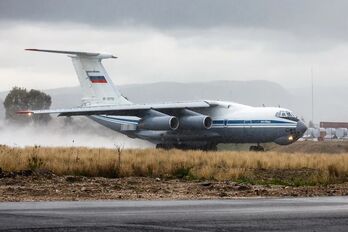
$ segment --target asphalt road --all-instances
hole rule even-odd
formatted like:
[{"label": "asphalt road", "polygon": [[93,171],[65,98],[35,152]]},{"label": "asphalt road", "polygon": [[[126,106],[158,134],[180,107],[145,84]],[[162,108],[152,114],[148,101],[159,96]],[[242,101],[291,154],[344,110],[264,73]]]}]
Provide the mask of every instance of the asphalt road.
[{"label": "asphalt road", "polygon": [[32,202],[0,203],[0,231],[93,231],[97,230],[110,231],[271,231],[348,231],[348,197],[325,197],[323,198],[296,198],[264,199],[260,198],[229,200],[152,201],[97,201],[75,202]]}]

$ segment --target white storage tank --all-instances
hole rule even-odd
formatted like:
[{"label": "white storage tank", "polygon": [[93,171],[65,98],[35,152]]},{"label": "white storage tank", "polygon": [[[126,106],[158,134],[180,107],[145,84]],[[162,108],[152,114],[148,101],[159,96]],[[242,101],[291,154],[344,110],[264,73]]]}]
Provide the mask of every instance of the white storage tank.
[{"label": "white storage tank", "polygon": [[347,137],[347,135],[348,129],[346,128],[337,128],[336,131],[336,137],[339,139],[344,139],[342,138]]},{"label": "white storage tank", "polygon": [[321,128],[313,128],[312,135],[313,137],[318,139],[320,137],[321,133]]},{"label": "white storage tank", "polygon": [[326,134],[324,138],[324,140],[328,140],[335,139],[336,137],[336,129],[334,128],[326,128],[325,130]]},{"label": "white storage tank", "polygon": [[316,141],[320,138],[321,134],[321,129],[324,129],[322,128],[308,128],[302,137],[303,140],[312,140]]},{"label": "white storage tank", "polygon": [[302,138],[306,140],[309,139],[313,139],[314,138],[313,135],[313,130],[316,128],[308,128],[302,137]]}]

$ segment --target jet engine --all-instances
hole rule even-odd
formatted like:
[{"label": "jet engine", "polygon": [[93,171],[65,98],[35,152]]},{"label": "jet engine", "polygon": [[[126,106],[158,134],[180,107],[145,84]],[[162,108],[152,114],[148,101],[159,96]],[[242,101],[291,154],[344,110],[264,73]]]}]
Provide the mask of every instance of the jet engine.
[{"label": "jet engine", "polygon": [[202,115],[198,115],[200,116],[185,116],[180,118],[180,127],[184,129],[210,129],[212,125],[212,119],[208,116]]},{"label": "jet engine", "polygon": [[197,130],[198,129],[210,129],[212,125],[212,121],[211,117],[204,115],[198,113],[190,110],[185,109],[183,112],[183,116],[181,117],[180,118],[180,128],[185,129]]},{"label": "jet engine", "polygon": [[140,122],[138,126],[138,127],[142,129],[153,130],[176,130],[179,126],[179,121],[176,117],[167,115],[163,115],[165,116],[151,116],[143,118]]}]

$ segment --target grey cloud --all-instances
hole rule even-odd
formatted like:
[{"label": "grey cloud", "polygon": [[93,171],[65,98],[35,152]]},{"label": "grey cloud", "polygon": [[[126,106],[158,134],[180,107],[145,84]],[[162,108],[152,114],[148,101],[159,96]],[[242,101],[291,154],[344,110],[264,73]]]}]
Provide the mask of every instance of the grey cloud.
[{"label": "grey cloud", "polygon": [[248,0],[218,0],[214,1],[206,0],[173,0],[169,1],[157,0],[132,0],[118,1],[96,0],[79,0],[73,1],[63,0],[59,1],[49,0],[1,0],[0,5],[0,20],[7,21],[71,22],[87,24],[95,26],[118,26],[131,25],[135,26],[144,25],[161,29],[194,28],[228,27],[243,28],[258,28],[290,32],[295,35],[315,37],[333,37],[338,39],[347,38],[348,20],[346,20],[346,11],[348,7],[348,1],[340,0],[327,1],[323,0],[307,0],[299,1],[285,0],[281,1],[277,0],[254,1]]}]

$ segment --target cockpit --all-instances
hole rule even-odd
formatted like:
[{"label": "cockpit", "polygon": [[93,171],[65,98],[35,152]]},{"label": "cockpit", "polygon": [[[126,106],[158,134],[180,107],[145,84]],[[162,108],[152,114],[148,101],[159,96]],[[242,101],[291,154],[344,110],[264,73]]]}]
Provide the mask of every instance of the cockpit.
[{"label": "cockpit", "polygon": [[284,110],[280,110],[282,111],[278,111],[275,115],[277,117],[287,119],[289,120],[296,121],[296,122],[299,121],[299,120],[296,115],[295,116],[292,112]]}]

